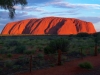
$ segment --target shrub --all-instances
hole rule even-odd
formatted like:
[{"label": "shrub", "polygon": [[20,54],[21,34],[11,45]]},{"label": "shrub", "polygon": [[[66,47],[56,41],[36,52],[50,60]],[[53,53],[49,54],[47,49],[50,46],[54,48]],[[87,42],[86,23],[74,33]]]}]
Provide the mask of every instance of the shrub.
[{"label": "shrub", "polygon": [[88,69],[92,69],[93,67],[91,63],[89,62],[82,62],[84,63],[80,63],[79,66],[82,68]]},{"label": "shrub", "polygon": [[49,45],[44,48],[44,53],[47,54],[51,54],[49,53],[53,54],[57,52],[58,49],[59,51],[59,49],[64,52],[67,52],[69,47],[68,48],[69,44],[69,41],[68,40],[59,38],[60,39],[55,39],[49,42],[51,43],[47,44]]},{"label": "shrub", "polygon": [[62,56],[62,60],[65,60],[63,61],[67,60],[67,56]]},{"label": "shrub", "polygon": [[13,65],[15,63],[11,60],[7,60],[4,62],[4,66],[8,68],[11,68]]},{"label": "shrub", "polygon": [[8,58],[11,58],[12,56],[11,52],[10,54],[9,52],[7,55]]},{"label": "shrub", "polygon": [[100,48],[98,48],[98,52],[100,53]]},{"label": "shrub", "polygon": [[76,57],[81,53],[77,51],[72,51],[67,54],[74,57]]},{"label": "shrub", "polygon": [[20,55],[18,59],[24,59],[25,57],[25,55],[21,55],[21,57]]},{"label": "shrub", "polygon": [[88,37],[90,35],[87,33],[81,32],[83,33],[79,33],[75,36],[80,37]]},{"label": "shrub", "polygon": [[25,50],[24,53],[29,55],[30,54],[35,54],[35,50]]},{"label": "shrub", "polygon": [[56,65],[54,64],[50,64],[51,67],[54,67]]},{"label": "shrub", "polygon": [[25,65],[29,63],[29,58],[28,58],[23,55],[24,56],[20,56],[16,62],[15,63],[15,64],[20,65]]},{"label": "shrub", "polygon": [[21,68],[21,66],[19,65],[14,65],[13,68],[15,70],[17,70]]},{"label": "shrub", "polygon": [[40,53],[36,56],[41,59],[45,56],[44,55]]},{"label": "shrub", "polygon": [[43,45],[39,45],[38,44],[37,49],[39,49],[39,51],[42,51],[43,49]]},{"label": "shrub", "polygon": [[36,50],[31,50],[31,53],[34,54],[35,54]]},{"label": "shrub", "polygon": [[17,46],[15,49],[15,53],[23,53],[26,49],[27,48],[23,45],[19,45],[21,46]]},{"label": "shrub", "polygon": [[44,61],[42,60],[40,61],[39,62],[39,66],[43,66],[44,65]]},{"label": "shrub", "polygon": [[1,69],[0,67],[0,74],[3,70],[2,67]]},{"label": "shrub", "polygon": [[30,53],[31,55],[31,51],[29,50],[25,50],[24,53],[29,55]]},{"label": "shrub", "polygon": [[7,49],[10,49],[10,46],[7,46]]},{"label": "shrub", "polygon": [[[44,53],[47,54],[53,53],[53,51],[49,49],[51,48],[48,46],[47,45],[44,49]],[[52,51],[52,52],[51,53],[51,51]],[[55,52],[54,51],[54,53],[55,53]]]},{"label": "shrub", "polygon": [[3,58],[4,57],[0,56],[0,60],[3,60]]},{"label": "shrub", "polygon": [[2,47],[0,50],[0,54],[6,54],[8,52],[6,47]]},{"label": "shrub", "polygon": [[6,46],[17,46],[21,44],[21,43],[15,40],[11,40],[13,41],[9,41],[9,43],[6,43]]},{"label": "shrub", "polygon": [[[61,52],[67,52],[69,47],[68,48],[69,44],[69,41],[65,39],[59,38],[57,39],[55,39],[51,41],[50,40],[50,44],[49,42],[47,49],[46,47],[44,52],[47,53],[45,52],[49,53],[54,54],[52,53],[57,53],[58,51],[58,65],[61,65]],[[48,52],[48,50],[49,50],[49,51]]]}]

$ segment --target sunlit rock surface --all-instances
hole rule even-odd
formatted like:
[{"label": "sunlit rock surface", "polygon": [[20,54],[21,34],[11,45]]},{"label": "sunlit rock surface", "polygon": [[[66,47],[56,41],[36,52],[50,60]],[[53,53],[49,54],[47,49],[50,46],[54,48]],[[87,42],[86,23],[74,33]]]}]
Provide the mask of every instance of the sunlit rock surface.
[{"label": "sunlit rock surface", "polygon": [[90,22],[83,21],[78,19],[73,18],[69,18],[53,17],[44,17],[46,18],[36,19],[28,19],[15,22],[13,22],[6,24],[6,25],[2,31],[1,34],[14,34],[12,35],[21,34],[31,34],[38,35],[51,34],[66,35],[72,34],[76,34],[82,32],[91,33],[95,33],[96,31],[93,24]]}]

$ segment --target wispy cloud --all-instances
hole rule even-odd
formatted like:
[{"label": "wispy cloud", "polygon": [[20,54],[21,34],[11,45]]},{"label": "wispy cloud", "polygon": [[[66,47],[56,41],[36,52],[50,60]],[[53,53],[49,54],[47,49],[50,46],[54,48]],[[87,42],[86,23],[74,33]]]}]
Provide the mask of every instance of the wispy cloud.
[{"label": "wispy cloud", "polygon": [[34,15],[27,14],[29,13],[22,11],[24,12],[18,12],[15,14],[15,18],[11,20],[10,18],[9,20],[8,12],[6,11],[0,11],[0,16],[1,14],[0,19],[0,26],[3,26],[0,28],[3,28],[7,23],[15,21],[23,20],[23,19],[36,18],[37,16],[33,14]]},{"label": "wispy cloud", "polygon": [[78,17],[79,19],[87,21],[94,23],[96,23],[100,22],[100,17]]},{"label": "wispy cloud", "polygon": [[95,26],[96,30],[100,32],[100,22],[96,23],[93,24],[95,25],[97,26]]},{"label": "wispy cloud", "polygon": [[92,9],[100,9],[100,4],[80,4],[82,3],[78,4],[79,3],[75,4],[70,3],[66,2],[60,1],[58,2],[53,2],[45,4],[47,5],[51,5],[55,7],[62,8],[69,8],[73,9],[78,8],[82,8],[87,9],[85,8],[89,9],[87,8]]},{"label": "wispy cloud", "polygon": [[44,12],[40,14],[47,15],[51,15],[54,14],[52,15],[56,14],[54,15],[61,14],[65,14],[72,15],[76,15],[81,14],[77,11],[79,10],[70,10],[66,11],[60,11],[48,12]]},{"label": "wispy cloud", "polygon": [[40,5],[45,3],[54,2],[65,1],[63,0],[28,0],[28,3],[34,5],[32,4],[36,5]]},{"label": "wispy cloud", "polygon": [[25,6],[23,10],[21,6],[14,6],[14,8],[18,11],[27,11],[25,12],[29,11],[40,12],[44,12],[45,11],[42,7],[32,6]]}]

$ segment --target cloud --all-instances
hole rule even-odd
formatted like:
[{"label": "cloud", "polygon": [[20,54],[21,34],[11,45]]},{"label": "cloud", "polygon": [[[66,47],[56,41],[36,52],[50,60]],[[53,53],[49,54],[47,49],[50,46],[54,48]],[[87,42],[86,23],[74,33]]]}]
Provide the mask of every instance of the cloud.
[{"label": "cloud", "polygon": [[79,19],[87,21],[94,23],[96,23],[100,22],[100,17],[78,17]]},{"label": "cloud", "polygon": [[40,12],[44,12],[45,11],[42,7],[30,6],[25,6],[23,10],[21,6],[14,6],[14,8],[18,11],[27,11],[25,12],[29,11]]},{"label": "cloud", "polygon": [[94,23],[95,27],[95,28],[99,33],[100,31],[100,22],[96,23]]},{"label": "cloud", "polygon": [[38,17],[37,16],[28,14],[29,13],[22,11],[24,12],[18,12],[15,14],[15,18],[11,20],[10,18],[9,20],[8,12],[6,11],[0,11],[0,16],[1,14],[0,19],[0,26],[5,26],[8,22],[17,21],[25,19],[34,18]]},{"label": "cloud", "polygon": [[79,10],[70,10],[66,11],[60,11],[48,12],[50,11],[41,13],[43,15],[63,15],[61,14],[66,15],[77,15],[81,14],[77,11]]},{"label": "cloud", "polygon": [[28,4],[36,5],[40,5],[46,3],[53,2],[57,2],[62,1],[64,0],[27,0],[28,2]]},{"label": "cloud", "polygon": [[[10,22],[22,20],[27,19],[34,18],[38,17],[34,15],[27,15],[27,13],[23,12],[24,13],[18,13],[16,14],[14,19],[12,20],[11,20],[6,16],[5,15],[8,15],[8,13],[4,14],[1,14],[5,16],[3,16],[1,17],[0,20],[0,32],[1,32],[5,25]],[[25,15],[25,14],[26,14],[26,15]]]},{"label": "cloud", "polygon": [[5,18],[9,17],[9,12],[5,10],[0,10],[0,17],[5,19]]},{"label": "cloud", "polygon": [[55,7],[62,8],[67,8],[74,9],[78,8],[89,9],[87,8],[92,9],[100,9],[100,4],[74,4],[66,2],[60,1],[58,2],[53,2],[45,4],[47,5],[51,5]]},{"label": "cloud", "polygon": [[23,13],[17,13],[15,17],[15,21],[26,19],[35,18],[38,16],[28,14],[25,12],[21,12]]}]

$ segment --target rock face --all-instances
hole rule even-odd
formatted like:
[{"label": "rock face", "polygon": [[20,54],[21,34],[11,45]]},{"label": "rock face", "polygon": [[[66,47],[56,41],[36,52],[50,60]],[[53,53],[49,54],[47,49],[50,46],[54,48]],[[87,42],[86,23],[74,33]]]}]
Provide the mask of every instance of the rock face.
[{"label": "rock face", "polygon": [[91,33],[95,33],[96,31],[92,23],[90,22],[83,21],[78,19],[70,18],[53,17],[52,17],[44,17],[46,18],[36,19],[31,19],[23,20],[15,22],[8,23],[4,28],[1,33],[2,34],[15,34],[13,35],[20,34],[31,34],[38,35],[51,34],[66,35],[72,34],[76,34],[82,32]]}]

